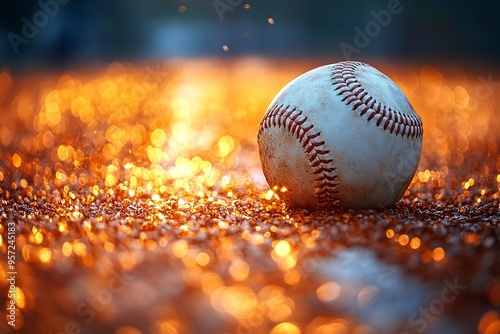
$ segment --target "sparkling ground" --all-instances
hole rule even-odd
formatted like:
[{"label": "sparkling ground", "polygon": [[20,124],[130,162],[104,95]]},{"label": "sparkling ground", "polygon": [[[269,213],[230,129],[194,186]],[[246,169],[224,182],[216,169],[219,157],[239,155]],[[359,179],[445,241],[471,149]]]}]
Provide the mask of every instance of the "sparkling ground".
[{"label": "sparkling ground", "polygon": [[[241,60],[226,62],[217,60],[171,61],[159,64],[113,64],[104,69],[15,77],[0,71],[0,250],[1,332],[9,332],[7,305],[15,300],[15,333],[113,333],[117,334],[158,333],[353,333],[463,333],[500,334],[500,124],[497,72],[482,68],[466,71],[460,66],[372,62],[401,86],[424,121],[424,148],[417,174],[402,200],[394,208],[382,211],[307,211],[288,208],[266,184],[261,171],[256,144],[257,127],[270,101],[283,85],[302,72],[328,62]],[[12,299],[8,295],[10,272],[15,272],[16,286]],[[9,246],[15,246],[15,262],[7,262]]]}]

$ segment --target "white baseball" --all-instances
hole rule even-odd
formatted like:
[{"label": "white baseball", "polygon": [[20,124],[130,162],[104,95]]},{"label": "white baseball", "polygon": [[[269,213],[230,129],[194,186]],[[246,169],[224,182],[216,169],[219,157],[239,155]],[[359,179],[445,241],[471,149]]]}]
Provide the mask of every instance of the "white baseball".
[{"label": "white baseball", "polygon": [[292,206],[316,208],[329,208],[340,207],[357,209],[391,207],[403,196],[414,175],[420,159],[423,130],[422,122],[403,92],[390,78],[371,66],[360,62],[347,61],[319,67],[301,75],[285,86],[272,101],[260,125],[258,136],[259,151],[264,174],[271,188],[284,189],[279,195]]}]

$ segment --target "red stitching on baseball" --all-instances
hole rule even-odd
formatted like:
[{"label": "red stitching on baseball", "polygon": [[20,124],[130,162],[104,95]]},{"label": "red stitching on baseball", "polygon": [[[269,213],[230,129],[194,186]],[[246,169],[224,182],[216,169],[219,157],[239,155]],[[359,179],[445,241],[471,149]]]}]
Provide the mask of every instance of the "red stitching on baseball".
[{"label": "red stitching on baseball", "polygon": [[423,132],[422,120],[416,113],[408,115],[392,109],[385,106],[373,99],[357,80],[354,71],[361,66],[369,66],[359,62],[346,61],[333,66],[332,83],[339,92],[337,94],[342,97],[342,101],[348,105],[352,104],[353,110],[358,110],[361,117],[368,113],[367,121],[375,120],[377,126],[382,125],[384,130],[389,130],[390,133],[413,138],[422,136]]},{"label": "red stitching on baseball", "polygon": [[319,140],[321,133],[315,130],[313,124],[306,125],[307,116],[304,116],[301,111],[296,108],[290,109],[290,106],[277,105],[272,107],[268,110],[261,123],[259,129],[258,137],[260,137],[262,132],[266,129],[272,127],[277,127],[285,129],[299,140],[310,163],[315,183],[315,196],[317,207],[332,207],[338,205],[337,197],[338,193],[337,188],[339,184],[335,172],[335,167],[331,166],[332,161],[328,156],[329,150],[325,148],[325,142]]}]

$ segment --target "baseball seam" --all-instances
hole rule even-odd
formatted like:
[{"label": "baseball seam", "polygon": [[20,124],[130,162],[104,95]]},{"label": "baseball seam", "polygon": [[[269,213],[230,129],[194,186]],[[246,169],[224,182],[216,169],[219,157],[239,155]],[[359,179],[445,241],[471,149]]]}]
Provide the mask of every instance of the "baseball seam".
[{"label": "baseball seam", "polygon": [[314,175],[315,187],[315,197],[316,205],[323,208],[338,205],[337,197],[338,193],[337,188],[339,185],[335,171],[335,167],[332,166],[332,160],[329,155],[329,151],[325,146],[325,142],[320,139],[321,132],[316,130],[313,124],[309,124],[308,119],[302,112],[295,107],[285,106],[283,104],[270,107],[263,119],[260,125],[258,136],[260,138],[261,134],[265,129],[273,127],[284,128],[291,134],[296,137],[304,150],[306,156],[310,163],[312,174]]},{"label": "baseball seam", "polygon": [[354,72],[359,67],[366,64],[358,62],[352,62],[346,61],[333,66],[332,82],[338,95],[342,97],[342,101],[348,105],[352,105],[352,109],[358,111],[361,116],[368,114],[368,121],[374,120],[377,127],[383,124],[383,129],[398,135],[414,138],[420,138],[423,134],[422,120],[417,114],[409,115],[400,112],[384,105],[380,102],[377,102],[365,89],[358,80]]}]

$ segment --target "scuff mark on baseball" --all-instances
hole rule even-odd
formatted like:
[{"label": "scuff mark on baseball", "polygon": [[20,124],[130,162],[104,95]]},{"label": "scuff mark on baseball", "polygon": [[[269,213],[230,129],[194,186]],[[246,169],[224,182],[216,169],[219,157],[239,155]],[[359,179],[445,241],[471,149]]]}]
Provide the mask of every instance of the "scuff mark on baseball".
[{"label": "scuff mark on baseball", "polygon": [[422,121],[402,91],[390,78],[371,66],[361,62],[347,61],[316,68],[299,76],[284,87],[272,101],[261,122],[258,134],[258,143],[263,172],[270,187],[287,190],[279,194],[291,206],[317,209],[340,207],[358,209],[391,207],[401,198],[413,178],[420,159],[422,145],[423,127]]}]

